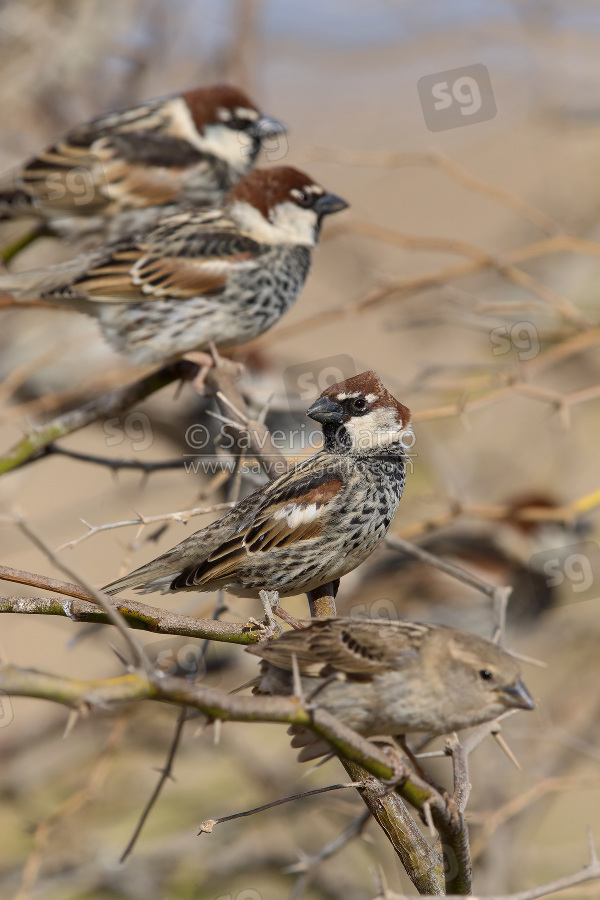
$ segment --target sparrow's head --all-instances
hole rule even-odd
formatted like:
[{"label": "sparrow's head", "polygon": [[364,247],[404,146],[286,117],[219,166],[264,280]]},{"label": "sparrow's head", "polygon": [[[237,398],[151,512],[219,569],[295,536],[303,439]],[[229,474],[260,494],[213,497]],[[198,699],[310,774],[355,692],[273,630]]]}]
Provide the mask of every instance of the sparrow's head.
[{"label": "sparrow's head", "polygon": [[258,241],[271,244],[284,243],[313,247],[317,244],[323,217],[347,208],[348,203],[336,195],[329,193],[309,176],[295,168],[283,166],[252,170],[230,190],[225,200],[225,205],[240,227]]},{"label": "sparrow's head", "polygon": [[373,371],[368,371],[328,387],[308,410],[307,415],[322,424],[325,449],[362,454],[402,451],[406,448],[403,438],[413,435],[410,426],[410,410],[394,398],[387,390],[379,377]]},{"label": "sparrow's head", "polygon": [[251,99],[239,89],[228,85],[214,85],[208,87],[191,90],[182,94],[198,133],[199,147],[226,162],[241,176],[251,168],[257,158],[262,142],[287,132],[286,126],[278,120],[262,114]]},{"label": "sparrow's head", "polygon": [[[495,718],[510,709],[534,710],[535,704],[521,677],[518,663],[511,655],[495,644],[473,634],[440,626],[437,630],[432,632],[423,658],[426,669],[430,664],[438,673],[445,686],[447,715],[455,717],[455,728],[461,727],[461,716],[472,725]],[[452,688],[452,700],[446,690],[449,684]]]}]

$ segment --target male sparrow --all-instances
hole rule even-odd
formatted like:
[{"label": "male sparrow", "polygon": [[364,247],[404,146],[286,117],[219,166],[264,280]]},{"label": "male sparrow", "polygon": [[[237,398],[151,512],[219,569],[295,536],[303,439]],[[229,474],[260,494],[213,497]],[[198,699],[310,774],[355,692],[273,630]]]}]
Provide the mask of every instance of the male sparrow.
[{"label": "male sparrow", "polygon": [[0,180],[0,219],[34,215],[65,236],[75,236],[84,231],[101,231],[104,240],[115,238],[155,218],[160,206],[175,211],[183,204],[218,206],[227,191],[254,166],[263,138],[285,133],[285,126],[277,120],[262,115],[253,102],[239,89],[226,85],[214,85],[146,102],[130,108],[106,114],[76,127],[12,173]]},{"label": "male sparrow", "polygon": [[[246,651],[263,658],[261,672],[255,692],[288,695],[294,692],[293,666],[296,659],[303,694],[363,736],[395,736],[417,731],[444,734],[494,719],[510,708],[533,709],[534,703],[521,678],[516,660],[495,644],[470,633],[439,625],[360,618],[312,619],[305,628],[286,632],[277,639],[249,647]],[[329,750],[316,735],[304,729],[291,727],[292,746],[303,748],[299,756],[301,761],[312,759]]]},{"label": "male sparrow", "polygon": [[103,588],[110,595],[131,587],[143,593],[155,591],[214,591],[222,588],[239,596],[258,597],[261,590],[275,590],[283,597],[310,591],[335,580],[357,567],[384,538],[402,495],[405,479],[405,449],[401,440],[409,429],[410,412],[387,391],[376,373],[366,372],[327,388],[306,413],[323,425],[323,449],[242,500],[219,520],[192,535],[165,554]]},{"label": "male sparrow", "polygon": [[230,189],[221,208],[186,211],[164,217],[150,227],[102,248],[45,269],[0,277],[0,291],[10,292],[17,302],[35,299],[72,307],[97,317],[107,342],[135,364],[169,363],[190,352],[241,344],[259,336],[278,321],[297,299],[309,271],[312,250],[317,246],[323,217],[348,207],[346,201],[326,191],[305,174],[291,167],[275,167],[264,170],[253,170]]}]

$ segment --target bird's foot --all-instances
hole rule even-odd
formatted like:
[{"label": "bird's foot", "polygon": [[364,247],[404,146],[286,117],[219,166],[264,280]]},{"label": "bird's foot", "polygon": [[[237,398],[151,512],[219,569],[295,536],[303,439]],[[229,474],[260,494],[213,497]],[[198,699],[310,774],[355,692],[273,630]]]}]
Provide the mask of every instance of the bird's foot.
[{"label": "bird's foot", "polygon": [[304,627],[300,622],[280,606],[279,594],[278,591],[271,591],[261,590],[259,594],[265,613],[265,618],[269,624],[275,624],[274,615],[288,624],[293,628],[298,630]]},{"label": "bird's foot", "polygon": [[186,353],[185,358],[199,367],[199,370],[192,382],[192,386],[199,395],[204,396],[206,388],[206,378],[211,369],[216,365],[215,360],[212,354],[198,351]]}]

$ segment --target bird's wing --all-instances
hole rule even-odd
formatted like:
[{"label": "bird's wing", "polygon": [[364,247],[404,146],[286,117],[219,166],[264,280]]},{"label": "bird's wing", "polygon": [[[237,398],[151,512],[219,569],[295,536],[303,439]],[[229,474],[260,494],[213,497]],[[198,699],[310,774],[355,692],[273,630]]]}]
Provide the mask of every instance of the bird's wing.
[{"label": "bird's wing", "polygon": [[34,205],[74,215],[89,215],[107,208],[112,201],[126,194],[130,205],[142,207],[163,205],[177,200],[181,189],[180,178],[182,169],[208,161],[206,155],[192,145],[178,129],[176,117],[171,115],[169,102],[149,102],[127,110],[106,114],[74,128],[61,139],[28,161],[19,172],[19,186],[29,194]]},{"label": "bird's wing", "polygon": [[343,473],[318,464],[301,466],[247,498],[255,501],[249,506],[250,514],[241,519],[239,527],[200,564],[187,567],[173,583],[174,589],[204,585],[213,581],[234,580],[239,567],[251,557],[286,548],[317,537],[329,522],[335,501],[343,487]]},{"label": "bird's wing", "polygon": [[251,647],[248,651],[281,668],[292,670],[295,655],[301,674],[319,676],[337,673],[350,678],[368,677],[392,668],[399,669],[418,658],[419,647],[428,627],[412,623],[356,618],[351,620],[345,619],[324,619],[312,620],[306,629],[287,632],[278,639]]},{"label": "bird's wing", "polygon": [[115,244],[109,252],[97,257],[95,262],[65,288],[69,296],[78,295],[97,302],[140,302],[167,298],[183,300],[203,295],[215,296],[223,292],[230,274],[241,266],[252,266],[257,257],[263,252],[263,247],[251,238],[236,231],[233,223],[220,211],[210,210],[193,214],[178,213],[167,217],[156,227]]}]

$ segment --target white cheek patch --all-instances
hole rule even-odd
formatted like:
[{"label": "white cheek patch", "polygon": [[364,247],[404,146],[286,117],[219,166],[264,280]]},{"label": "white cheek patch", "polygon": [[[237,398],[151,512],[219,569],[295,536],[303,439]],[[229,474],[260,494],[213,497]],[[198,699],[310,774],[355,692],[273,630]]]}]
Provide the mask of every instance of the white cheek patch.
[{"label": "white cheek patch", "polygon": [[[174,129],[192,145],[201,152],[210,153],[225,161],[235,170],[244,173],[248,170],[251,162],[250,152],[253,141],[251,136],[243,132],[239,132],[223,124],[216,123],[206,126],[203,135],[199,133],[193,120],[187,103],[181,98],[176,98],[169,102],[168,112],[173,122]],[[220,118],[224,119],[226,114],[230,118],[229,110],[223,109],[219,111]]]},{"label": "white cheek patch", "polygon": [[348,433],[352,440],[353,449],[364,450],[375,449],[388,446],[394,443],[400,443],[405,430],[401,422],[397,420],[395,410],[388,408],[378,408],[362,416],[351,419],[346,426]]},{"label": "white cheek patch", "polygon": [[[206,149],[203,137],[198,132],[197,127],[194,122],[189,108],[186,102],[181,98],[173,98],[168,104],[165,110],[173,122],[173,130],[195,147],[200,150]],[[224,129],[226,126],[216,126]]]},{"label": "white cheek patch", "polygon": [[251,163],[251,153],[253,146],[253,140],[252,136],[243,131],[239,131],[222,124],[210,124],[204,130],[204,134],[199,136],[195,144],[202,151],[211,153],[228,163],[234,170],[246,173]]},{"label": "white cheek patch", "polygon": [[241,229],[252,236],[255,240],[269,244],[297,244],[312,247],[316,244],[315,236],[316,216],[312,210],[301,209],[294,204],[286,202],[277,205],[275,210],[271,212],[269,221],[253,206],[247,202],[239,201],[232,204],[229,208],[230,213]]},{"label": "white cheek patch", "polygon": [[285,519],[287,524],[290,529],[295,529],[301,525],[309,523],[317,518],[318,514],[317,503],[307,504],[291,504],[286,505],[275,514],[274,518],[278,520]]},{"label": "white cheek patch", "polygon": [[311,209],[304,209],[289,201],[285,201],[277,204],[270,214],[270,222],[281,235],[280,241],[312,247],[316,245],[316,230],[318,219],[317,214]]}]

